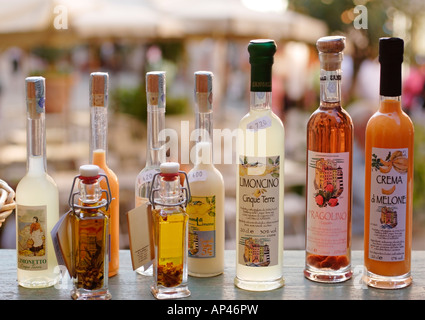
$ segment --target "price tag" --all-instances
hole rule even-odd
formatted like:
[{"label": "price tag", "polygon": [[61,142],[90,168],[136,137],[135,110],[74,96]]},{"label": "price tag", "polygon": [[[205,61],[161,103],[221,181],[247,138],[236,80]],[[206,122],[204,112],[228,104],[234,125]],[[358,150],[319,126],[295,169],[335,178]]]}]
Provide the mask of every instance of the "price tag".
[{"label": "price tag", "polygon": [[148,183],[151,182],[155,174],[159,172],[158,171],[154,169],[147,171],[142,173],[141,177],[140,178],[142,184]]},{"label": "price tag", "polygon": [[265,117],[261,117],[247,124],[247,128],[248,130],[257,131],[263,129],[265,129],[271,126],[271,118],[268,116],[263,116]]},{"label": "price tag", "polygon": [[188,175],[188,179],[189,183],[191,182],[200,181],[204,181],[207,179],[208,173],[206,170],[196,170],[194,171],[190,171]]}]

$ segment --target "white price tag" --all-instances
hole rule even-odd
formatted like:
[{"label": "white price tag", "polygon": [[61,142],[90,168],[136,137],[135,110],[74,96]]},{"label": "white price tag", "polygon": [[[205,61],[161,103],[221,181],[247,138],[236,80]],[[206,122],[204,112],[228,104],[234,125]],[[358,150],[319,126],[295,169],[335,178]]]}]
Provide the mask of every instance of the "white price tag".
[{"label": "white price tag", "polygon": [[261,117],[247,124],[247,129],[249,130],[256,131],[270,127],[272,122],[270,117],[268,116],[263,116],[265,117]]},{"label": "white price tag", "polygon": [[142,174],[140,178],[141,179],[141,183],[143,184],[151,182],[154,176],[158,171],[154,169],[152,170],[150,170],[143,173]]},{"label": "white price tag", "polygon": [[208,173],[206,170],[196,170],[194,171],[190,171],[188,175],[188,179],[189,183],[191,182],[200,181],[204,181],[207,179]]}]

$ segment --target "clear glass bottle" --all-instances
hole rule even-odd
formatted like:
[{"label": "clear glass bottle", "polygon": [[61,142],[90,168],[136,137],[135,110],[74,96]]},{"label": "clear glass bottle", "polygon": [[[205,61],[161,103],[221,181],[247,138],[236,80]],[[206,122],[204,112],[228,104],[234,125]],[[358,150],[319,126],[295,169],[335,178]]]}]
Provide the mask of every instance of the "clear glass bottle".
[{"label": "clear glass bottle", "polygon": [[345,37],[321,37],[317,42],[321,66],[320,81],[320,106],[311,116],[307,125],[307,142],[306,229],[306,260],[304,274],[308,279],[319,282],[342,282],[352,277],[351,262],[351,223],[352,201],[352,156],[353,126],[351,118],[341,105],[341,65],[345,43]]},{"label": "clear glass bottle", "polygon": [[27,77],[26,82],[27,116],[27,172],[18,185],[16,191],[16,237],[17,259],[17,276],[19,285],[30,288],[39,288],[52,286],[59,280],[56,268],[57,261],[50,232],[59,218],[59,193],[56,184],[46,171],[46,147],[45,124],[45,79],[41,77]]},{"label": "clear glass bottle", "polygon": [[[109,168],[107,163],[108,111],[108,93],[109,77],[107,73],[101,72],[93,72],[90,76],[90,158],[90,163],[94,164],[100,167],[102,171],[108,178],[112,196],[112,201],[107,213],[110,220],[109,227],[110,246],[109,277],[116,275],[119,269],[119,182],[115,173]],[[101,181],[101,188],[107,189],[106,181]]]},{"label": "clear glass bottle", "polygon": [[404,42],[401,38],[381,38],[379,44],[379,60],[381,65],[380,80],[380,105],[378,110],[369,120],[366,130],[365,163],[365,194],[364,259],[366,271],[364,275],[364,281],[370,286],[385,289],[394,289],[406,287],[412,283],[411,268],[413,192],[414,144],[414,127],[410,118],[402,109],[401,103],[402,69]]},{"label": "clear glass bottle", "polygon": [[[190,296],[187,280],[188,232],[187,233],[188,217],[185,208],[190,197],[190,189],[181,187],[180,177],[179,164],[172,162],[167,162],[160,165],[160,172],[154,176],[153,184],[158,179],[158,188],[152,189],[150,200],[152,207],[155,255],[153,267],[153,283],[150,290],[156,299],[170,299],[186,297]],[[183,194],[182,189],[187,191]]]},{"label": "clear glass bottle", "polygon": [[[165,162],[166,156],[165,151],[165,142],[159,139],[160,132],[164,129],[165,125],[166,87],[166,74],[162,71],[153,71],[146,74],[147,115],[147,141],[146,160],[145,167],[139,173],[136,179],[135,186],[135,205],[137,207],[144,203],[149,201],[149,194],[153,177],[159,170],[161,163]],[[143,265],[137,269],[136,272],[143,275],[152,276],[152,267],[145,268]]]},{"label": "clear glass bottle", "polygon": [[273,40],[251,40],[248,49],[250,54],[251,74],[250,112],[240,120],[237,138],[237,158],[239,162],[237,170],[236,201],[236,276],[234,282],[237,287],[247,290],[256,291],[265,291],[275,289],[284,285],[283,271],[284,209],[283,203],[284,189],[284,139],[285,134],[282,122],[272,111],[271,107],[272,89],[272,66],[277,46]]},{"label": "clear glass bottle", "polygon": [[191,199],[187,207],[187,212],[189,216],[189,233],[188,272],[189,276],[206,277],[220,275],[224,270],[225,231],[224,227],[225,223],[224,206],[225,194],[224,181],[222,175],[213,164],[213,128],[212,89],[213,73],[205,71],[197,71],[195,75],[195,105],[196,127],[198,138],[196,145],[195,164],[188,174],[188,179],[191,192]]},{"label": "clear glass bottle", "polygon": [[[71,292],[71,297],[76,300],[108,300],[112,298],[108,288],[109,245],[109,220],[107,212],[111,197],[110,190],[106,195],[106,199],[102,199],[102,190],[100,186],[100,180],[101,176],[99,167],[95,165],[82,165],[79,170],[79,174],[74,180],[69,201],[70,206],[72,210],[71,215],[71,232],[72,236],[71,247],[71,260],[72,267],[71,276],[73,284],[73,288]],[[73,194],[74,186],[78,180],[78,192]],[[76,201],[75,196],[79,196]]]}]

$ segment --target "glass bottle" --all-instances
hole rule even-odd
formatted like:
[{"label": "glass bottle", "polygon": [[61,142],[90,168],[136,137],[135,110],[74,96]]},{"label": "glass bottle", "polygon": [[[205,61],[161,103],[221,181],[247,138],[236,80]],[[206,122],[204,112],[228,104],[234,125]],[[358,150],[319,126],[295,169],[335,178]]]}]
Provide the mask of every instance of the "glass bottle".
[{"label": "glass bottle", "polygon": [[27,120],[27,173],[19,182],[16,191],[16,237],[17,259],[17,276],[19,285],[30,288],[39,288],[52,286],[57,282],[58,276],[56,268],[57,261],[50,232],[59,218],[59,194],[56,184],[46,171],[46,147],[45,124],[45,79],[41,77],[27,77],[26,82]]},{"label": "glass bottle", "polygon": [[[165,142],[159,139],[160,132],[164,129],[165,125],[166,88],[166,83],[165,72],[161,71],[153,71],[146,74],[147,115],[147,139],[146,162],[145,167],[141,170],[136,179],[135,188],[135,203],[136,207],[148,201],[151,184],[154,175],[159,172],[160,164],[164,162],[166,157],[165,152]],[[152,267],[145,268],[143,265],[135,271],[143,275],[152,275]]]},{"label": "glass bottle", "polygon": [[[107,113],[108,101],[108,85],[109,77],[107,73],[99,72],[93,72],[90,76],[90,158],[90,163],[97,165],[108,178],[112,196],[112,201],[107,213],[110,220],[109,227],[110,246],[109,277],[117,275],[119,267],[119,182],[115,173],[108,167],[107,160],[108,112]],[[105,181],[101,181],[101,187],[105,190],[107,186]]]},{"label": "glass bottle", "polygon": [[187,265],[188,245],[187,232],[188,216],[185,210],[188,199],[190,199],[190,192],[188,188],[184,188],[187,194],[183,194],[180,182],[180,173],[185,173],[179,170],[179,164],[172,162],[166,162],[160,165],[160,172],[154,176],[153,184],[158,179],[158,188],[152,189],[150,197],[150,201],[152,205],[152,211],[154,235],[154,245],[155,255],[153,267],[153,283],[150,290],[156,299],[169,299],[186,297],[190,295],[187,282]]},{"label": "glass bottle", "polygon": [[222,175],[213,164],[213,130],[212,89],[213,73],[205,71],[197,71],[195,75],[195,97],[196,133],[198,137],[195,147],[195,164],[188,174],[188,179],[191,192],[191,199],[187,207],[187,212],[189,216],[189,233],[188,272],[189,276],[204,277],[216,276],[224,271],[224,248],[225,236],[224,227],[225,223],[224,208],[225,189]]},{"label": "glass bottle", "polygon": [[366,132],[365,163],[365,193],[364,260],[366,271],[364,279],[369,286],[385,289],[394,289],[406,287],[412,283],[411,268],[412,233],[413,172],[414,162],[413,156],[414,146],[414,129],[411,119],[402,109],[401,103],[402,69],[404,46],[403,40],[399,38],[381,38],[379,44],[379,60],[381,65],[380,78],[380,105],[378,110],[370,119],[367,125]]},{"label": "glass bottle", "polygon": [[277,46],[273,40],[253,40],[249,43],[248,50],[250,55],[251,73],[250,111],[240,120],[237,138],[237,158],[239,162],[237,170],[236,201],[236,276],[234,282],[237,287],[253,291],[263,291],[275,289],[284,285],[283,272],[283,254],[284,210],[283,204],[284,188],[284,128],[281,120],[271,110],[272,86],[272,66]]},{"label": "glass bottle", "polygon": [[351,263],[351,223],[352,201],[352,158],[353,126],[351,118],[341,105],[341,65],[345,43],[345,37],[336,36],[320,38],[316,43],[321,64],[320,79],[320,106],[310,117],[307,126],[307,142],[306,233],[306,258],[304,274],[310,280],[329,283],[345,281],[352,276]]},{"label": "glass bottle", "polygon": [[[100,186],[100,180],[101,176],[99,167],[95,165],[82,165],[79,170],[79,174],[74,180],[71,190],[70,200],[71,214],[71,232],[72,236],[71,247],[71,260],[72,267],[71,276],[73,284],[73,288],[71,292],[71,297],[76,300],[108,300],[112,298],[108,288],[108,280],[109,254],[109,220],[107,212],[111,197],[110,193],[106,193],[106,199],[102,199],[102,190]],[[72,193],[78,179],[78,193]],[[78,201],[73,202],[76,195],[78,195]]]}]

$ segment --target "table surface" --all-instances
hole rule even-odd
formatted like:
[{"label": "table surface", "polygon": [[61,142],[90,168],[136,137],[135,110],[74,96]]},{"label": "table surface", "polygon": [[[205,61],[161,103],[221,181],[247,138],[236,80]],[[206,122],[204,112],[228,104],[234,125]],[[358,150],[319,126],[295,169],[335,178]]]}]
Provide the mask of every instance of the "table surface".
[{"label": "table surface", "polygon": [[[361,274],[363,270],[363,251],[352,251],[352,263],[354,274],[351,280],[337,284],[326,284],[310,281],[303,276],[304,258],[304,250],[285,250],[284,255],[284,261],[283,272],[285,280],[285,286],[275,290],[264,292],[250,292],[235,287],[233,282],[235,275],[235,250],[225,250],[225,272],[221,275],[209,278],[200,278],[188,277],[188,283],[191,296],[180,300],[341,300],[425,300],[425,251],[413,251],[412,256],[412,269],[413,283],[407,288],[395,290],[385,290],[366,287],[361,283]],[[16,251],[9,249],[1,249],[0,254],[0,300],[70,300],[70,293],[71,285],[67,274],[68,281],[60,286],[41,289],[29,289],[18,286],[16,279]],[[109,279],[109,287],[113,300],[155,300],[150,291],[151,277],[140,275],[132,270],[130,254],[129,250],[120,250],[120,267],[118,275]]]}]

